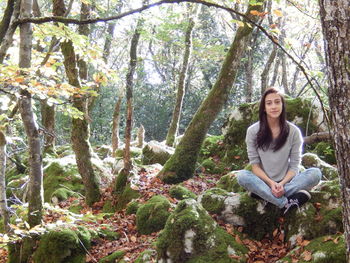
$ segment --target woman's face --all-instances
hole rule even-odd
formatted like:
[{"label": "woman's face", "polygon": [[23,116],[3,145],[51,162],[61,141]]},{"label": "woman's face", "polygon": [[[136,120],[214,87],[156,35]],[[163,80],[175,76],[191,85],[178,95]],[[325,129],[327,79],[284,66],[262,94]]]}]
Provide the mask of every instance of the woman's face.
[{"label": "woman's face", "polygon": [[269,93],[265,98],[265,111],[267,115],[268,118],[274,119],[279,118],[282,112],[282,106],[283,108],[282,100],[281,96],[279,94],[275,93]]}]

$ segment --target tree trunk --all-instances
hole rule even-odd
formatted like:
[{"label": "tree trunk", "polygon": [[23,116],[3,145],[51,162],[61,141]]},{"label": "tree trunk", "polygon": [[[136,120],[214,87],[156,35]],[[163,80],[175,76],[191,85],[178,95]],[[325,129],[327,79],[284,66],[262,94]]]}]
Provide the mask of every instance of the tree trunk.
[{"label": "tree trunk", "polygon": [[271,67],[276,57],[277,53],[277,47],[274,43],[272,49],[272,50],[267,62],[266,63],[263,71],[261,75],[261,94],[263,94],[267,88],[268,82],[268,78],[270,70]]},{"label": "tree trunk", "polygon": [[[38,127],[35,115],[33,111],[31,95],[27,90],[21,90],[20,93],[21,96],[20,101],[20,109],[21,115],[28,141],[29,150],[30,176],[28,188],[28,224],[32,227],[41,223],[43,203],[43,181],[42,160],[40,140]],[[30,23],[20,25],[20,45],[19,66],[22,68],[29,68],[31,64],[32,32],[32,28]],[[21,17],[30,17],[32,9],[32,0],[24,0],[21,4]]]},{"label": "tree trunk", "polygon": [[138,21],[134,34],[131,41],[130,52],[130,60],[128,72],[126,78],[126,93],[127,105],[126,122],[125,135],[124,144],[125,142],[124,151],[124,174],[128,174],[132,168],[131,158],[130,154],[131,134],[132,127],[133,105],[133,86],[134,82],[133,80],[137,62],[137,46],[139,41],[140,33],[143,24],[143,20],[141,17]]},{"label": "tree trunk", "polygon": [[47,104],[47,100],[42,100],[41,102],[41,106],[42,124],[45,130],[44,133],[44,148],[43,152],[46,153],[50,153],[54,152],[55,142],[55,109],[54,105],[51,105],[51,106]]},{"label": "tree trunk", "polygon": [[116,102],[113,115],[112,134],[112,156],[115,157],[115,153],[119,146],[119,130],[120,112],[120,108],[122,101],[123,96],[119,94],[118,98],[117,102]]},{"label": "tree trunk", "polygon": [[347,258],[347,262],[350,262],[350,192],[350,142],[349,138],[350,130],[350,106],[349,102],[350,98],[350,71],[349,67],[350,55],[349,53],[350,49],[350,2],[347,0],[331,1],[327,0],[319,0],[320,8],[320,13],[325,43],[326,60],[330,83],[328,91],[334,129],[334,137],[336,148],[336,153],[343,203],[343,221],[345,232],[345,240],[347,247],[346,253]]},{"label": "tree trunk", "polygon": [[108,25],[106,38],[104,47],[103,52],[103,59],[106,64],[107,64],[109,55],[110,55],[110,49],[113,38],[115,28],[116,24],[114,23],[109,23]]},{"label": "tree trunk", "polygon": [[[249,35],[253,30],[251,26],[245,25],[238,28],[233,42],[227,54],[219,75],[218,79],[196,113],[188,127],[182,139],[176,149],[174,154],[166,163],[161,171],[159,172],[158,177],[166,183],[177,183],[189,179],[193,175],[199,151],[206,134],[210,126],[222,108],[227,99],[235,79],[242,55],[247,45],[247,41],[249,40]],[[262,11],[264,5],[250,5],[246,13],[245,14],[255,21],[259,18],[250,14],[252,10]],[[265,1],[257,1],[261,3]]]},{"label": "tree trunk", "polygon": [[250,41],[250,48],[246,50],[246,60],[244,64],[245,75],[246,77],[245,88],[246,98],[246,102],[252,102],[253,98],[253,62],[252,41]]},{"label": "tree trunk", "polygon": [[[86,203],[91,206],[94,202],[97,202],[100,198],[99,186],[98,179],[93,170],[91,159],[91,147],[89,141],[90,134],[89,125],[86,114],[87,114],[87,101],[85,97],[77,93],[73,98],[73,106],[77,108],[80,111],[84,113],[83,119],[73,118],[72,121],[72,129],[71,134],[72,146],[76,156],[76,160],[79,172],[82,178],[85,190]],[[70,85],[80,88],[80,84],[75,53],[72,41],[66,41],[61,43],[61,47],[64,58],[64,64],[68,80]],[[63,16],[65,12],[64,1],[62,0],[54,0],[54,15]]]},{"label": "tree trunk", "polygon": [[0,46],[2,42],[10,25],[11,18],[13,13],[16,0],[8,0],[6,8],[2,19],[0,23]]},{"label": "tree trunk", "polygon": [[21,1],[19,0],[17,0],[15,3],[14,10],[12,16],[12,20],[10,25],[7,30],[5,35],[0,42],[1,42],[0,51],[0,64],[2,64],[4,60],[8,49],[11,45],[13,41],[13,36],[17,28],[17,24],[16,26],[13,25],[13,21],[17,19],[18,19],[20,12],[20,5]]},{"label": "tree trunk", "polygon": [[[185,82],[190,56],[192,45],[192,40],[191,42],[193,27],[194,29],[195,23],[193,17],[189,17],[188,24],[185,35],[185,49],[182,66],[177,87],[177,94],[175,106],[173,113],[172,118],[168,132],[166,138],[166,145],[173,146],[175,139],[177,135],[182,107],[183,100],[185,91]],[[188,15],[191,16],[189,9],[188,11]],[[187,8],[190,9],[190,7]]]},{"label": "tree trunk", "polygon": [[5,232],[9,232],[9,216],[7,204],[6,191],[5,177],[6,165],[6,138],[3,132],[0,129],[0,213],[3,219],[3,224]]}]

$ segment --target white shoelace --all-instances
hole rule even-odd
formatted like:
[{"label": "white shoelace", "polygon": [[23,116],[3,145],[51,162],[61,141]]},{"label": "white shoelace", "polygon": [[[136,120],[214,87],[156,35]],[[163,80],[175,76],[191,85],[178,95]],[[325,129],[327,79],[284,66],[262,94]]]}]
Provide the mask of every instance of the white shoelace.
[{"label": "white shoelace", "polygon": [[285,208],[286,206],[286,211],[285,209],[284,213],[285,215],[287,211],[294,205],[296,205],[298,208],[299,210],[299,203],[297,199],[290,199],[286,205]]}]

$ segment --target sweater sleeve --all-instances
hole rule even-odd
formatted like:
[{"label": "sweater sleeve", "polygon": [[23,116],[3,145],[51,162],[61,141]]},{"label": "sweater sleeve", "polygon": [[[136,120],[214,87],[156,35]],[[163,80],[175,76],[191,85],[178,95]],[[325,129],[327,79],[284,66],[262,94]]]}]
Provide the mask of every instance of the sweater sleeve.
[{"label": "sweater sleeve", "polygon": [[299,168],[298,167],[301,161],[302,148],[303,142],[303,138],[301,132],[299,128],[296,128],[294,131],[291,143],[290,160],[289,164],[290,162],[289,170],[291,170],[295,172],[296,174],[299,172]]},{"label": "sweater sleeve", "polygon": [[250,164],[256,164],[261,162],[256,146],[256,134],[252,128],[253,127],[249,127],[247,130],[246,138],[247,152]]}]

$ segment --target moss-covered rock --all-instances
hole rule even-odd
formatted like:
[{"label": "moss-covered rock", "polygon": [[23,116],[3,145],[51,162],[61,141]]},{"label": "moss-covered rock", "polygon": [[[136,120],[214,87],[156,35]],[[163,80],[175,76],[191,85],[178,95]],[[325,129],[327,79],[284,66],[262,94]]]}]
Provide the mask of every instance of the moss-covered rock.
[{"label": "moss-covered rock", "polygon": [[136,201],[133,201],[129,203],[126,208],[126,213],[127,215],[136,214],[136,213],[138,209],[141,205],[140,203]]},{"label": "moss-covered rock", "polygon": [[37,249],[36,250],[33,255],[34,262],[39,263],[81,263],[85,262],[86,252],[90,247],[90,240],[91,236],[89,231],[84,228],[80,227],[76,230],[68,229],[69,228],[58,229],[52,230],[42,236]]},{"label": "moss-covered rock", "polygon": [[[343,263],[347,262],[346,259],[346,250],[344,238],[343,234],[336,234],[338,235],[323,236],[313,240],[306,246],[302,248],[299,246],[295,248],[290,252],[283,258],[277,261],[276,263],[291,263],[293,258],[297,258],[299,263],[306,263],[310,262],[315,263]],[[305,260],[306,253],[311,254],[311,259],[308,255],[307,260]]]},{"label": "moss-covered rock", "polygon": [[104,213],[114,213],[115,211],[115,206],[114,208],[113,204],[111,200],[106,200],[103,206],[102,211]]},{"label": "moss-covered rock", "polygon": [[170,214],[169,210],[171,206],[167,198],[163,196],[154,196],[144,204],[139,207],[136,214],[136,221],[137,229],[140,234],[150,234],[157,231],[162,230],[166,222],[166,221]]},{"label": "moss-covered rock", "polygon": [[[140,148],[134,147],[130,147],[130,156],[133,158],[141,157],[142,153],[142,149]],[[124,149],[117,149],[115,153],[115,157],[118,158],[123,158],[124,154]]]},{"label": "moss-covered rock", "polygon": [[216,185],[217,187],[225,190],[229,192],[234,192],[236,193],[245,191],[243,187],[242,187],[238,184],[236,175],[237,171],[233,171],[225,175],[220,178]]},{"label": "moss-covered rock", "polygon": [[50,200],[54,203],[59,203],[57,202],[62,201],[68,199],[70,197],[79,197],[79,194],[69,189],[61,187],[61,188],[56,189],[52,194]]},{"label": "moss-covered rock", "polygon": [[136,263],[148,263],[152,262],[152,257],[153,259],[156,255],[156,251],[155,250],[151,250],[149,249],[144,251],[137,257],[137,259],[133,262]]},{"label": "moss-covered rock", "polygon": [[189,198],[193,198],[195,199],[197,197],[196,194],[195,194],[185,187],[184,187],[181,185],[175,185],[171,187],[169,191],[170,196],[179,200],[181,200]]},{"label": "moss-covered rock", "polygon": [[309,168],[314,167],[320,168],[324,180],[332,180],[338,178],[338,174],[337,169],[325,162],[320,159],[316,154],[310,153],[305,153],[302,157],[302,164],[305,168]]},{"label": "moss-covered rock", "polygon": [[224,203],[225,199],[229,196],[231,196],[231,194],[225,190],[218,188],[211,188],[203,193],[199,198],[199,201],[206,211],[207,211],[212,214],[219,214],[223,211],[225,206]]},{"label": "moss-covered rock", "polygon": [[101,145],[94,147],[94,151],[98,156],[99,158],[104,159],[111,155],[112,151],[112,147],[109,145]]},{"label": "moss-covered rock", "polygon": [[142,150],[142,164],[146,165],[151,164],[158,163],[162,165],[164,165],[169,158],[174,154],[174,148],[164,145],[161,144],[155,141],[150,141]]},{"label": "moss-covered rock", "polygon": [[47,160],[48,164],[44,168],[44,175],[43,179],[44,189],[44,200],[47,202],[51,201],[52,194],[58,189],[63,187],[73,192],[84,193],[84,188],[81,177],[78,172],[74,156],[70,155],[71,156],[66,156],[60,159],[53,159]]},{"label": "moss-covered rock", "polygon": [[99,260],[99,263],[111,263],[120,262],[119,260],[123,258],[125,254],[125,251],[116,251],[111,254]]},{"label": "moss-covered rock", "polygon": [[[197,262],[245,262],[245,254],[247,250],[245,246],[236,242],[232,236],[217,226],[216,222],[212,219],[203,207],[193,199],[186,199],[179,202],[175,210],[168,219],[165,228],[160,234],[157,241],[158,261],[162,263],[167,262],[180,263]],[[241,257],[242,261],[239,261],[229,257],[229,252]]]}]

